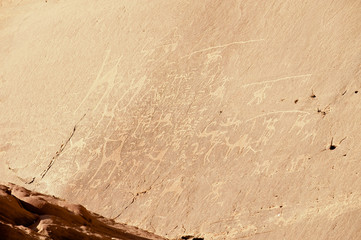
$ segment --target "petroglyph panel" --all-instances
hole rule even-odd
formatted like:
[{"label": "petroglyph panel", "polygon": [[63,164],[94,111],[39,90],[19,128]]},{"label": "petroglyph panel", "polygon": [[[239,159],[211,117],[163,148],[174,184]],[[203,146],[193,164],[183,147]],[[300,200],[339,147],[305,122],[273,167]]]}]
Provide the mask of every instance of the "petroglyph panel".
[{"label": "petroglyph panel", "polygon": [[[89,209],[121,222],[128,223],[170,238],[192,235],[212,239],[238,239],[244,237],[259,239],[281,236],[281,229],[294,229],[306,222],[329,222],[358,208],[361,194],[356,188],[361,170],[357,159],[359,155],[360,87],[360,44],[358,39],[361,5],[356,1],[247,1],[233,1],[161,2],[93,1],[33,3],[16,7],[12,13],[9,8],[0,8],[4,21],[0,28],[0,40],[6,44],[0,47],[0,54],[7,57],[0,60],[0,126],[0,140],[1,173],[5,181],[11,181],[83,204]],[[310,224],[308,232],[319,234]]]}]

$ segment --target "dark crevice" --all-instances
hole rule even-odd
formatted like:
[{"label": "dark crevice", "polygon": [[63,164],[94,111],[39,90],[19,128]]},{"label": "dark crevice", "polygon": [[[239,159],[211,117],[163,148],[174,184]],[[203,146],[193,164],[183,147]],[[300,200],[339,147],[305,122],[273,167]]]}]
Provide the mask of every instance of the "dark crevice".
[{"label": "dark crevice", "polygon": [[155,183],[159,178],[159,175],[153,182],[146,190],[139,192],[135,194],[131,193],[133,194],[133,198],[131,202],[117,215],[113,218],[112,218],[113,220],[117,219],[120,215],[134,203],[138,197],[145,194],[152,189],[152,188]]},{"label": "dark crevice", "polygon": [[331,145],[330,143],[329,149],[332,150],[336,149],[336,147],[333,143],[333,137],[331,140]]},{"label": "dark crevice", "polygon": [[344,137],[339,143],[340,144],[348,137]]},{"label": "dark crevice", "polygon": [[200,237],[195,237],[192,235],[185,235],[180,238],[183,240],[204,240],[204,238]]},{"label": "dark crevice", "polygon": [[[68,138],[63,145],[62,143],[59,149],[52,158],[52,159],[45,170],[41,173],[41,179],[45,177],[45,176],[48,172],[55,162],[55,161],[60,155],[63,152],[67,145],[70,141],[74,135],[78,125],[83,119],[86,115],[85,113],[80,120],[78,122],[73,128],[72,132]],[[33,182],[34,182],[35,178],[34,177],[33,181],[29,182],[29,184]]]},{"label": "dark crevice", "polygon": [[184,235],[186,236],[182,236],[181,239],[187,240],[193,238],[193,236],[191,235]]},{"label": "dark crevice", "polygon": [[312,98],[316,98],[316,96],[312,90],[312,94],[309,96]]},{"label": "dark crevice", "polygon": [[24,183],[26,184],[32,184],[35,180],[37,178],[33,177],[32,180],[31,180],[27,182]]},{"label": "dark crevice", "polygon": [[319,113],[324,116],[326,115],[326,111],[324,111],[318,108],[317,111]]}]

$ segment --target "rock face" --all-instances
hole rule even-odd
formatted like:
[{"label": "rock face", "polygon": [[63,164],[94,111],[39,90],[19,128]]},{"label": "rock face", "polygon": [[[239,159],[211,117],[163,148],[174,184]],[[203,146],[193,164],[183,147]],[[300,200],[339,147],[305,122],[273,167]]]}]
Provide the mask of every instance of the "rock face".
[{"label": "rock face", "polygon": [[279,0],[209,1],[101,1],[30,0],[26,1],[3,1],[0,10],[0,167],[2,179],[83,204],[89,209],[110,218],[154,232],[164,237],[177,238],[188,235],[208,239],[274,239],[282,237],[293,239],[309,239],[356,238],[360,224],[349,220],[360,215],[361,198],[360,131],[361,73],[361,2],[356,0],[320,1]]},{"label": "rock face", "polygon": [[60,199],[28,190],[13,184],[0,185],[0,229],[1,239],[113,239],[136,240],[156,239],[161,240],[162,238],[144,231],[138,229],[134,227],[118,224],[111,220],[102,217],[96,214],[89,212],[81,205],[70,204]]}]

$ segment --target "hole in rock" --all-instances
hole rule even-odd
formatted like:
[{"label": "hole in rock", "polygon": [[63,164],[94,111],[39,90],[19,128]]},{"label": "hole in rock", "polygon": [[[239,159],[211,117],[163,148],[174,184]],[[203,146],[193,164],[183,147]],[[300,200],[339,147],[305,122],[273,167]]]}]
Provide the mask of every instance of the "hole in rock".
[{"label": "hole in rock", "polygon": [[193,238],[193,236],[191,235],[186,235],[184,236],[183,236],[180,238],[185,240]]},{"label": "hole in rock", "polygon": [[336,149],[336,146],[334,145],[330,145],[329,149],[332,150]]},{"label": "hole in rock", "polygon": [[336,149],[336,147],[337,146],[333,145],[333,139],[332,137],[331,142],[329,149],[332,150]]},{"label": "hole in rock", "polygon": [[324,117],[326,114],[326,112],[321,110],[321,108],[320,110],[318,107],[317,112],[322,114]]},{"label": "hole in rock", "polygon": [[309,96],[312,98],[316,98],[316,94],[315,96],[313,89],[312,91],[312,94]]}]

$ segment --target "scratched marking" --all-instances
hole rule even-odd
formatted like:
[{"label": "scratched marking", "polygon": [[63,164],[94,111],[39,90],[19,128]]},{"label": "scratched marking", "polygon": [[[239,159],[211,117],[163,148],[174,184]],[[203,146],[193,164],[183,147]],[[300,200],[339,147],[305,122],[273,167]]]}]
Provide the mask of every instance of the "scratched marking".
[{"label": "scratched marking", "polygon": [[291,79],[296,79],[301,78],[301,79],[306,77],[310,77],[313,75],[311,74],[302,74],[304,75],[299,75],[284,77],[272,80],[259,82],[255,82],[243,85],[240,87],[246,87],[258,85],[268,84],[272,84],[277,82],[284,81]]},{"label": "scratched marking", "polygon": [[102,76],[104,69],[104,68],[108,61],[111,50],[109,49],[106,51],[106,55],[104,59],[100,69],[95,80],[93,82],[91,86],[86,95],[80,103],[76,110],[73,112],[76,113],[79,109],[92,93],[93,93],[101,87],[101,86],[106,85],[106,89],[97,103],[95,107],[91,108],[93,113],[98,107],[103,100],[110,92],[114,87],[115,83],[115,79],[118,72],[118,66],[122,56],[117,59],[115,66],[111,69],[104,75]]},{"label": "scratched marking", "polygon": [[246,120],[245,122],[249,122],[258,118],[266,116],[273,114],[277,114],[292,113],[299,113],[303,114],[310,115],[310,113],[305,111],[295,110],[287,110],[283,111],[275,111],[262,114],[256,116]]},{"label": "scratched marking", "polygon": [[250,43],[259,42],[265,41],[265,39],[257,39],[255,40],[241,41],[237,41],[226,44],[214,46],[198,50],[197,50],[186,55],[181,57],[181,59],[186,58],[191,58],[193,55],[198,53],[207,51],[221,48],[225,48],[234,45],[238,45]]},{"label": "scratched marking", "polygon": [[266,85],[264,87],[260,89],[253,93],[254,97],[252,100],[247,103],[247,105],[253,104],[255,102],[257,105],[261,103],[266,97],[266,93],[265,93],[268,88],[270,88],[270,86]]}]

